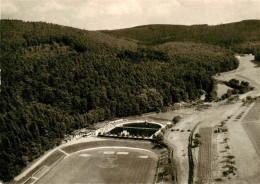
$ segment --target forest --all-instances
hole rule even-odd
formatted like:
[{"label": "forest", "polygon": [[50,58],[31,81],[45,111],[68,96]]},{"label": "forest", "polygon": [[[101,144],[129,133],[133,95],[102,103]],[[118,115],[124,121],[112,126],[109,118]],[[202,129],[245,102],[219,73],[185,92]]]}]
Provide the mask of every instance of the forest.
[{"label": "forest", "polygon": [[260,61],[260,46],[255,52],[255,59],[256,61]]},{"label": "forest", "polygon": [[185,41],[181,40],[160,44],[147,45],[99,31],[89,31],[40,22],[26,22],[15,20],[0,20],[1,41],[0,45],[1,75],[0,112],[0,180],[9,181],[21,172],[26,165],[43,154],[50,149],[60,144],[65,135],[77,129],[89,126],[101,121],[154,111],[160,111],[164,106],[168,106],[181,101],[191,101],[199,99],[202,92],[206,92],[206,101],[214,100],[214,80],[211,76],[221,72],[232,70],[238,67],[238,61],[234,56],[234,51],[216,44],[197,42],[193,40]]},{"label": "forest", "polygon": [[156,45],[169,42],[178,41],[191,41],[201,43],[205,43],[219,46],[230,49],[238,53],[253,53],[260,48],[260,20],[246,20],[242,21],[233,23],[216,25],[194,25],[190,26],[178,25],[149,25],[139,26],[131,28],[108,31],[109,30],[103,30],[102,32],[112,35],[116,37],[123,37],[133,39],[138,41],[139,43],[147,45]]}]

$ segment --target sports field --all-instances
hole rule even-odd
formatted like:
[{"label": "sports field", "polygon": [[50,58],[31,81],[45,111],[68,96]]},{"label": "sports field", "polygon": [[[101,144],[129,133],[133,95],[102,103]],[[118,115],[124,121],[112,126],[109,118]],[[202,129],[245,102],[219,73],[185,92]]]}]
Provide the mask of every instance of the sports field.
[{"label": "sports field", "polygon": [[243,126],[245,129],[249,137],[253,144],[255,149],[259,156],[260,158],[260,120],[259,122],[260,114],[260,101],[256,101],[254,105],[246,115],[243,120]]},{"label": "sports field", "polygon": [[246,115],[243,120],[243,122],[256,121],[258,121],[260,118],[260,101],[256,101],[254,105]]},{"label": "sports field", "polygon": [[109,147],[106,148],[96,148],[84,151],[80,151],[67,156],[39,180],[35,183],[40,184],[49,184],[53,183],[57,184],[88,183],[153,183],[155,178],[158,156],[150,151],[129,148]]},{"label": "sports field", "polygon": [[260,122],[249,122],[247,123],[243,123],[243,125],[249,137],[253,144],[255,149],[259,156],[260,158]]}]

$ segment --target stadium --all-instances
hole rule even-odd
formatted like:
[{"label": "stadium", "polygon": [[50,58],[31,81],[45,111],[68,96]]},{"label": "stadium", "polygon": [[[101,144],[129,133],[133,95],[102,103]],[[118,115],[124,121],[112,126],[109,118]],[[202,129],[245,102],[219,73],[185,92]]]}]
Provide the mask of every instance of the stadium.
[{"label": "stadium", "polygon": [[[41,184],[58,183],[62,184],[71,183],[154,183],[158,178],[158,170],[163,170],[157,167],[159,163],[167,163],[170,156],[170,152],[167,147],[158,148],[156,144],[152,141],[142,140],[141,136],[137,140],[130,137],[120,137],[116,138],[98,137],[93,133],[93,135],[89,137],[82,136],[76,140],[63,144],[54,149],[49,152],[30,168],[16,178],[12,183],[35,184],[33,183]],[[113,122],[107,125],[110,128],[103,127],[93,132],[99,132],[106,130],[108,132],[124,125],[134,133],[135,126],[137,130],[152,129],[153,133],[157,133],[166,125],[162,124],[145,123],[142,121],[135,121],[134,124],[122,122],[117,123]],[[144,128],[143,126],[153,127],[154,128]],[[156,131],[154,127],[158,128]]]}]

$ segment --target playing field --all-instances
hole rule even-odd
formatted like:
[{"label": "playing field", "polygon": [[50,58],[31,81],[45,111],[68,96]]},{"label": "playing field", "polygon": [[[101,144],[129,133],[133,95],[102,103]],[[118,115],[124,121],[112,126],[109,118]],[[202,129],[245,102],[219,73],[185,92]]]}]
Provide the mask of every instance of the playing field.
[{"label": "playing field", "polygon": [[259,156],[260,158],[260,120],[259,122],[260,114],[260,103],[258,100],[246,115],[243,120],[243,126],[245,129],[249,137],[253,144],[255,149]]},{"label": "playing field", "polygon": [[246,115],[243,120],[244,122],[253,121],[258,121],[260,117],[260,101],[256,101],[254,105]]},{"label": "playing field", "polygon": [[255,149],[259,156],[260,158],[260,122],[249,122],[247,123],[243,123],[243,125],[249,137],[253,144]]},{"label": "playing field", "polygon": [[112,147],[110,148],[96,148],[84,151],[77,152],[73,154],[67,156],[39,180],[35,183],[40,184],[49,184],[53,183],[57,184],[90,183],[153,183],[155,177],[158,158],[156,154],[145,150],[141,150],[129,148],[120,148]]}]

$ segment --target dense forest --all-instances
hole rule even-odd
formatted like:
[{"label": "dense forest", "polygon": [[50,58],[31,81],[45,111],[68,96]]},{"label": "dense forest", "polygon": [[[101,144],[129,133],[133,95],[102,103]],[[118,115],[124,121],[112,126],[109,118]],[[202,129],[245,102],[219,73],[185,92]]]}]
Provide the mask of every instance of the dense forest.
[{"label": "dense forest", "polygon": [[240,22],[225,24],[211,26],[207,25],[194,25],[190,26],[178,25],[148,25],[135,27],[131,28],[123,29],[108,31],[104,30],[103,32],[118,37],[123,37],[139,41],[140,44],[151,45],[155,45],[175,41],[190,41],[210,44],[217,45],[227,48],[229,48],[236,52],[241,53],[254,53],[257,48],[260,48],[260,20],[246,20]]},{"label": "dense forest", "polygon": [[[34,159],[42,155],[46,151],[60,144],[65,135],[75,130],[101,121],[123,116],[138,115],[146,112],[157,111],[176,102],[196,100],[205,91],[208,102],[214,98],[214,81],[211,76],[217,73],[231,70],[238,67],[238,62],[232,51],[215,44],[205,43],[197,43],[193,40],[185,41],[181,40],[160,44],[145,45],[125,38],[118,38],[102,32],[94,32],[40,22],[36,23],[13,20],[0,20],[1,35],[0,53],[1,67],[0,120],[0,180],[8,181],[21,172],[26,165]],[[190,34],[184,32],[182,36],[189,38]],[[256,39],[251,34],[250,39]],[[159,29],[162,34],[165,33]]]}]

